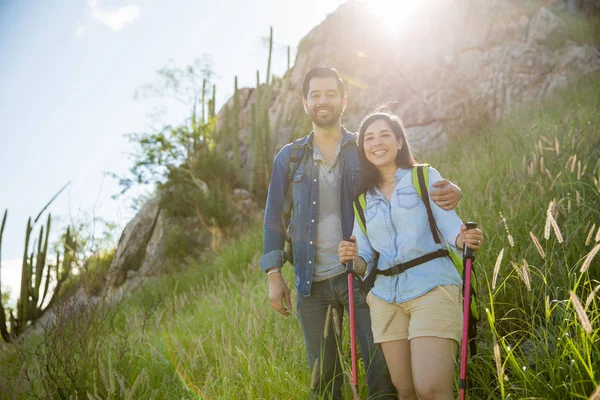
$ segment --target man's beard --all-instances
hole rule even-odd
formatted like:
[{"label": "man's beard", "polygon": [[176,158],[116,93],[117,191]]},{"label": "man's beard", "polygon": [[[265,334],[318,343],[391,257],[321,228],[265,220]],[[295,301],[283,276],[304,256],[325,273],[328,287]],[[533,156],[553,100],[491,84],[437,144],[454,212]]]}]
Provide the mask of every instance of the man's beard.
[{"label": "man's beard", "polygon": [[330,113],[330,115],[324,118],[323,117],[319,117],[317,113],[317,108],[310,109],[309,116],[312,122],[317,126],[321,128],[329,128],[335,125],[339,120],[341,116],[342,112],[341,108],[338,108],[334,106],[329,106],[327,107],[319,107],[318,109],[327,109]]}]

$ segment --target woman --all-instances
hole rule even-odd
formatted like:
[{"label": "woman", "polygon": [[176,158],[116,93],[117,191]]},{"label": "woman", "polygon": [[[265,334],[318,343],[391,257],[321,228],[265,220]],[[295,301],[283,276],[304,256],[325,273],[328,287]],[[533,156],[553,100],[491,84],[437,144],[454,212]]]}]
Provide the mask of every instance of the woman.
[{"label": "woman", "polygon": [[[460,250],[465,245],[474,250],[479,249],[484,237],[480,229],[467,230],[454,211],[446,211],[430,201],[433,216],[443,239],[437,244],[433,237],[428,218],[427,210],[412,181],[412,168],[415,164],[400,118],[386,113],[374,113],[364,118],[359,131],[359,150],[363,172],[362,190],[367,193],[364,213],[367,235],[356,220],[351,241],[342,241],[337,249],[341,262],[354,260],[357,273],[377,274],[374,286],[367,298],[371,311],[372,328],[376,344],[380,342],[394,384],[401,399],[453,399],[454,356],[461,339],[462,319],[461,279],[450,257],[439,256],[402,271],[393,267],[445,249],[444,241]],[[429,166],[429,183],[441,179],[440,174]]]}]

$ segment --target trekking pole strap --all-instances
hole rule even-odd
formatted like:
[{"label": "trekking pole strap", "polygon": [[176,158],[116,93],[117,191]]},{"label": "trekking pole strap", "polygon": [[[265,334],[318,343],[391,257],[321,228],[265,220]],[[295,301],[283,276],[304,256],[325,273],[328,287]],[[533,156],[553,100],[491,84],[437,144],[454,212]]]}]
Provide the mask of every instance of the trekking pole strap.
[{"label": "trekking pole strap", "polygon": [[449,253],[447,249],[440,249],[436,251],[417,258],[407,262],[398,264],[389,269],[385,270],[381,270],[377,269],[376,274],[387,276],[392,276],[400,274],[404,272],[409,269],[424,263],[435,259],[449,256]]}]

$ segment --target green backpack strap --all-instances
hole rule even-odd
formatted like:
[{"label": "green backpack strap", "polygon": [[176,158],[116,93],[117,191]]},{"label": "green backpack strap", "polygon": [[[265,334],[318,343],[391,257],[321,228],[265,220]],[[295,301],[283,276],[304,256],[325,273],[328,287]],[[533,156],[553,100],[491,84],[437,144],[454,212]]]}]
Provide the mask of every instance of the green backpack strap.
[{"label": "green backpack strap", "polygon": [[[353,204],[355,219],[358,223],[364,235],[368,237],[367,232],[367,227],[366,220],[364,215],[364,211],[366,207],[366,193],[359,194],[354,200]],[[373,287],[376,276],[376,273],[372,273],[372,274],[363,281],[362,281],[361,285],[364,291],[367,292]],[[374,256],[374,260],[375,272],[377,269],[378,261],[380,257],[380,253],[373,248]]]},{"label": "green backpack strap", "polygon": [[[413,167],[412,172],[412,177],[413,185],[426,206],[430,228],[435,242],[439,244],[441,242],[438,229],[432,211],[428,193],[429,177],[428,172],[429,164],[418,164]],[[477,281],[474,268],[471,271],[471,297],[469,319],[470,319],[468,336],[470,339],[469,343],[472,355],[477,354],[476,343],[474,339],[476,335],[476,324],[479,319],[479,310],[475,301],[477,290]],[[464,283],[464,267],[462,257],[448,245],[446,244],[450,258]]]},{"label": "green backpack strap", "polygon": [[436,244],[440,244],[441,242],[438,232],[437,226],[431,209],[430,201],[428,192],[429,180],[429,164],[420,164],[413,167],[412,174],[413,185],[421,198],[425,204],[428,216],[428,220],[433,237]]},{"label": "green backpack strap", "polygon": [[364,210],[366,206],[366,202],[365,193],[361,193],[355,198],[353,202],[353,206],[355,215],[355,219],[358,223],[366,237],[367,234],[366,221],[364,214]]}]

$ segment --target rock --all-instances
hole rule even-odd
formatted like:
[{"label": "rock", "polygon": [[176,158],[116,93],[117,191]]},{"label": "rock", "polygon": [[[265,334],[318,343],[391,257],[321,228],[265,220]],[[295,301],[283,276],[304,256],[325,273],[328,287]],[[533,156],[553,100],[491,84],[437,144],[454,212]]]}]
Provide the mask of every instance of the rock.
[{"label": "rock", "polygon": [[234,223],[240,225],[247,225],[247,224],[259,221],[262,217],[262,208],[252,199],[251,195],[247,190],[241,189],[233,189]]},{"label": "rock", "polygon": [[[571,83],[600,68],[600,53],[592,46],[565,41],[565,24],[547,8],[542,8],[529,15],[517,1],[458,0],[454,1],[433,0],[411,20],[419,22],[395,36],[385,30],[362,1],[348,1],[307,34],[300,43],[295,64],[275,86],[270,108],[273,155],[296,134],[308,133],[307,122],[301,103],[303,78],[310,68],[321,65],[336,67],[346,83],[348,97],[346,111],[341,121],[349,130],[356,131],[361,119],[369,110],[390,102],[398,103],[396,109],[407,126],[419,133],[419,140],[414,141],[415,151],[421,146],[443,148],[446,135],[439,132],[449,132],[482,119],[499,118],[520,104],[538,101],[566,83]],[[242,169],[249,171],[246,157]],[[240,137],[246,137],[246,130],[240,129]],[[250,94],[248,105],[253,101]]]},{"label": "rock", "polygon": [[546,8],[542,7],[533,18],[529,27],[528,40],[540,43],[544,43],[547,41],[551,34],[559,30],[564,30],[564,23],[559,18]]},{"label": "rock", "polygon": [[129,270],[138,270],[143,264],[146,257],[147,245],[153,235],[160,212],[160,196],[158,196],[148,202],[132,220],[128,223],[120,237],[116,252],[108,273],[108,286],[119,287],[125,280]]}]

